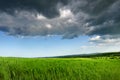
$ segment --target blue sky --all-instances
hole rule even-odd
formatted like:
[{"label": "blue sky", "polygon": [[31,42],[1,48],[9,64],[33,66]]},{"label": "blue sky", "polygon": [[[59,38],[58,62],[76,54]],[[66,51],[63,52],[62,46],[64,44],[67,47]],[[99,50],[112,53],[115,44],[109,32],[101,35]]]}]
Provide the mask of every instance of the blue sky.
[{"label": "blue sky", "polygon": [[99,43],[92,43],[91,45],[90,41],[89,43],[90,39],[94,39],[96,38],[97,41],[97,37],[94,37],[91,38],[87,36],[81,36],[77,38],[71,39],[62,39],[62,37],[60,36],[43,37],[19,37],[11,36],[7,35],[2,32],[0,32],[0,56],[13,57],[38,57],[55,56],[67,55],[78,54],[83,54],[90,53],[101,52],[118,51],[119,51],[118,45],[117,47],[115,44],[115,47],[112,43],[112,48],[109,43],[104,43],[104,45],[100,45],[101,43],[97,44]]},{"label": "blue sky", "polygon": [[0,50],[1,48],[0,53],[0,55],[3,56],[15,56],[20,57],[18,56],[29,57],[34,57],[49,56],[53,56],[64,55],[73,54],[76,52],[77,55],[79,53],[81,52],[77,52],[75,51],[79,49],[79,48],[84,45],[87,45],[88,41],[88,37],[86,36],[82,36],[78,38],[72,39],[63,39],[59,36],[45,37],[28,37],[24,38],[18,37],[9,36],[2,33],[0,33],[0,45],[1,43]]}]

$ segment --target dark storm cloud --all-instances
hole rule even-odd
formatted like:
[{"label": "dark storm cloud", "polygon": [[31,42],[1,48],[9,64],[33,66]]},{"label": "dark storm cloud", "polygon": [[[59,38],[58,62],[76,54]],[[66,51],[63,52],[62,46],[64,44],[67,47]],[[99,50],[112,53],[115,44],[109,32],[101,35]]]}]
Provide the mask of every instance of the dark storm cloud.
[{"label": "dark storm cloud", "polygon": [[66,5],[67,4],[67,0],[0,0],[0,10],[3,11],[4,11],[10,14],[14,14],[15,12],[15,10],[23,10],[34,11],[35,10],[41,13],[50,18],[54,17],[58,15],[59,15],[59,13],[56,8],[57,3],[62,3],[60,4]]},{"label": "dark storm cloud", "polygon": [[80,36],[81,35],[90,35],[88,36],[94,35],[98,35],[102,36],[107,35],[119,35],[120,33],[120,0],[9,0],[0,0],[0,31],[2,31],[7,33],[10,35],[29,36],[41,36],[56,35],[60,35],[64,37],[62,38],[69,38],[69,39]]}]

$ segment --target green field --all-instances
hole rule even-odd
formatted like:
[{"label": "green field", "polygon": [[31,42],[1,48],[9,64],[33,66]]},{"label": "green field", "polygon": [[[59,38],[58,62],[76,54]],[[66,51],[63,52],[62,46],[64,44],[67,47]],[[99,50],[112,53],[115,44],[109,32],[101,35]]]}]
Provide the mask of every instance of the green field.
[{"label": "green field", "polygon": [[0,80],[120,80],[120,59],[102,59],[84,58],[0,58]]}]

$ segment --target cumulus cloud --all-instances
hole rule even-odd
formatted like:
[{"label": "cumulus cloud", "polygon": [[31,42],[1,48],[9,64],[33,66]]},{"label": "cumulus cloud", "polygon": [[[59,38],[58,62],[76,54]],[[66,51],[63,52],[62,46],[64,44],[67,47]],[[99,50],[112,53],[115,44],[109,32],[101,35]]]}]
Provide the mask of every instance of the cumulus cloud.
[{"label": "cumulus cloud", "polygon": [[97,41],[101,39],[101,36],[97,35],[99,36],[97,36],[90,38],[90,41]]},{"label": "cumulus cloud", "polygon": [[118,35],[114,36],[108,35],[101,36],[97,35],[92,37],[89,39],[90,44],[93,45],[93,44],[99,46],[119,46],[120,44],[120,36]]},{"label": "cumulus cloud", "polygon": [[10,0],[12,1],[6,0],[0,0],[0,31],[2,31],[10,35],[17,36],[41,36],[56,35],[60,35],[64,37],[62,38],[66,38],[70,39],[83,35],[93,36],[94,35],[100,35],[93,38],[90,40],[95,41],[101,40],[101,36],[110,35],[112,36],[120,34],[120,9],[120,0],[108,0],[110,1],[102,0],[51,0],[25,0],[18,0],[20,1],[14,0]]}]

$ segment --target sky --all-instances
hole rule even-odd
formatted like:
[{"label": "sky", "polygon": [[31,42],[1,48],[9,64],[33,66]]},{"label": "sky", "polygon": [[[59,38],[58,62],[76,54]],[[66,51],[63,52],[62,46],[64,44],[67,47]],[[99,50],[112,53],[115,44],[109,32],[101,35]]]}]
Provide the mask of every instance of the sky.
[{"label": "sky", "polygon": [[38,57],[59,56],[65,55],[82,54],[95,53],[102,52],[109,52],[120,51],[119,46],[120,48],[120,0],[28,0],[10,0],[12,1],[6,0],[0,0],[0,52],[0,56],[21,57]]}]

